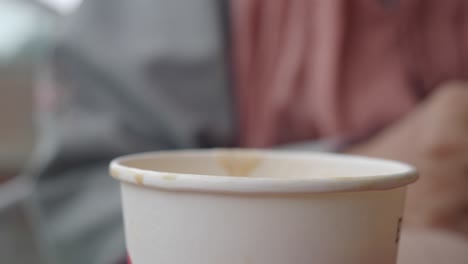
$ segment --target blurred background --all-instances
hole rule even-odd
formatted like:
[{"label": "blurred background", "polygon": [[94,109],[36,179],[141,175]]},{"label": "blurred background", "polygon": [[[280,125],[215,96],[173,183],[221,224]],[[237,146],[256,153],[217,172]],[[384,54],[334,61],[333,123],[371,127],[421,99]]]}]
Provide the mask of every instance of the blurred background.
[{"label": "blurred background", "polygon": [[34,105],[32,101],[33,89],[41,64],[47,56],[51,44],[54,40],[62,19],[70,13],[80,4],[81,0],[0,0],[0,145],[0,263],[40,263],[42,252],[38,243],[39,231],[34,228],[33,215],[28,199],[29,183],[21,180],[22,168],[26,167],[36,146],[35,134],[33,121]]},{"label": "blurred background", "polygon": [[[405,225],[428,232],[443,230],[464,237],[452,246],[436,237],[432,248],[446,255],[440,263],[468,263],[466,254],[456,258],[448,249],[465,253],[468,231],[467,160],[468,144],[466,140],[468,111],[468,3],[462,0],[435,1],[415,0],[307,1],[267,0],[0,0],[0,264],[123,264],[126,259],[118,183],[107,176],[107,165],[110,159],[123,154],[166,149],[226,147],[289,147],[312,151],[343,152],[399,160],[416,166],[423,176],[408,197]],[[422,258],[437,259],[427,255],[428,249],[418,246],[429,240],[424,237],[402,247],[404,256],[421,253]]]}]

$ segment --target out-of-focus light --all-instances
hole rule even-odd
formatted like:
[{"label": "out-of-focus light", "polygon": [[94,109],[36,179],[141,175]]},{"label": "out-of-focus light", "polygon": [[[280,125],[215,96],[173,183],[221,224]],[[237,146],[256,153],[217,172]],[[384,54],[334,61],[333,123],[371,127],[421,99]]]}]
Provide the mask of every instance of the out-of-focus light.
[{"label": "out-of-focus light", "polygon": [[1,16],[0,31],[0,65],[11,62],[13,60],[22,52],[26,45],[40,36],[49,25],[50,21],[30,5],[21,2],[9,1],[0,1],[0,12]]},{"label": "out-of-focus light", "polygon": [[62,14],[66,14],[70,13],[76,9],[82,2],[84,0],[37,0],[40,2],[48,6],[53,9]]}]

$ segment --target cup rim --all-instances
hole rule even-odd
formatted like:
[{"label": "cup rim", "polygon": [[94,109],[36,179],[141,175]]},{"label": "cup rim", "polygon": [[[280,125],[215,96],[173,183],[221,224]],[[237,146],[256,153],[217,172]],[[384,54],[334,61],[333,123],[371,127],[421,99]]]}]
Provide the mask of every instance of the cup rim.
[{"label": "cup rim", "polygon": [[[114,178],[122,182],[128,183],[143,187],[171,190],[185,191],[236,193],[316,193],[349,192],[384,190],[392,189],[404,186],[414,182],[418,179],[418,173],[413,166],[397,161],[343,154],[296,151],[288,151],[247,149],[198,149],[196,150],[169,150],[126,155],[112,160],[109,166],[109,174]],[[290,159],[309,159],[318,158],[326,160],[331,159],[367,164],[378,164],[398,168],[397,172],[382,173],[377,175],[353,176],[324,176],[297,178],[238,177],[225,175],[208,175],[170,172],[142,169],[125,165],[124,162],[133,160],[163,157],[170,155],[188,156],[192,155],[215,156],[233,152],[258,155],[263,158],[274,157],[286,157]]]}]

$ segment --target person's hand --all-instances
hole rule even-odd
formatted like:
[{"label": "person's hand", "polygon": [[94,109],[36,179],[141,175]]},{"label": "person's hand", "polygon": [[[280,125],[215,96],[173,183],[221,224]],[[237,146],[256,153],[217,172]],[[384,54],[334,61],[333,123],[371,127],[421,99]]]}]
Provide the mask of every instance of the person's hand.
[{"label": "person's hand", "polygon": [[468,83],[458,82],[450,82],[440,86],[432,96],[404,118],[377,135],[368,141],[353,147],[347,152],[351,153],[400,160],[414,165],[420,173],[420,179],[408,189],[406,208],[404,217],[406,226],[425,228],[442,228],[462,232],[468,235]]},{"label": "person's hand", "polygon": [[398,260],[397,264],[415,264],[419,263],[430,264],[463,264],[467,263],[468,257],[468,239],[462,237],[458,235],[445,232],[425,231],[427,232],[403,232],[400,244]]}]

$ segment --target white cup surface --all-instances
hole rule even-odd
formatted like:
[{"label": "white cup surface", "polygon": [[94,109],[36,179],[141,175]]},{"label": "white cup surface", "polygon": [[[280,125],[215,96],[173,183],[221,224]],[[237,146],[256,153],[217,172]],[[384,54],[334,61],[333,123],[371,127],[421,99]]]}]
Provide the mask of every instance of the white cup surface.
[{"label": "white cup surface", "polygon": [[167,151],[126,156],[112,161],[110,168],[111,175],[121,181],[127,247],[133,264],[165,263],[170,264],[238,264],[308,264],[312,263],[327,264],[345,263],[350,264],[395,264],[399,231],[401,223],[406,185],[416,180],[417,176],[413,167],[397,162],[360,157],[332,154],[298,153],[251,150],[215,150]]}]

